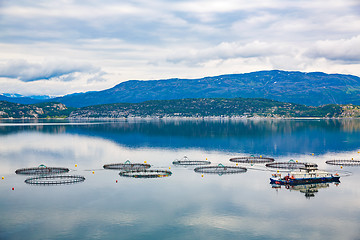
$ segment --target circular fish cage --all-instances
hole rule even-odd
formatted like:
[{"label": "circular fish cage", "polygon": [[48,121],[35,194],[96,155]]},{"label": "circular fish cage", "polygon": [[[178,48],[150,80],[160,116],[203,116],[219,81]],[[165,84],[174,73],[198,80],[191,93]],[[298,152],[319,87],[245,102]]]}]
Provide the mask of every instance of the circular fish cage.
[{"label": "circular fish cage", "polygon": [[128,159],[125,163],[121,163],[107,164],[103,166],[104,169],[121,170],[127,171],[136,170],[144,170],[150,168],[151,166],[150,164],[136,163],[131,163]]},{"label": "circular fish cage", "polygon": [[67,168],[55,167],[48,167],[44,165],[40,165],[39,167],[29,168],[24,168],[18,169],[14,172],[17,174],[30,175],[48,175],[65,173],[69,172],[69,169]]},{"label": "circular fish cage", "polygon": [[326,164],[334,165],[351,166],[360,166],[360,160],[329,160],[325,162],[327,163]]},{"label": "circular fish cage", "polygon": [[[306,163],[302,162],[296,162],[293,160],[288,161],[290,162],[279,162],[267,163],[265,166],[269,168],[284,169],[292,170],[297,169],[304,168]],[[317,167],[317,165],[315,164],[313,165]]]},{"label": "circular fish cage", "polygon": [[55,176],[45,176],[35,177],[29,178],[25,180],[25,183],[35,185],[64,185],[77,183],[85,181],[85,177],[81,176],[73,175],[57,175]]},{"label": "circular fish cage", "polygon": [[132,170],[128,171],[120,172],[119,175],[123,177],[142,178],[157,178],[168,177],[172,175],[172,172],[167,170]]},{"label": "circular fish cage", "polygon": [[221,164],[220,164],[216,166],[210,166],[198,167],[193,170],[198,173],[215,174],[223,175],[224,174],[230,174],[243,173],[247,171],[247,169],[243,167],[231,166],[225,166]]},{"label": "circular fish cage", "polygon": [[252,155],[248,157],[239,157],[231,158],[230,160],[231,162],[242,163],[252,164],[263,163],[270,163],[275,161],[275,159],[274,158],[258,156],[259,157]]},{"label": "circular fish cage", "polygon": [[176,165],[182,165],[186,166],[197,165],[208,165],[212,163],[210,161],[202,160],[204,161],[198,160],[190,160],[188,157],[184,156],[181,160],[177,160],[173,161],[173,164]]}]

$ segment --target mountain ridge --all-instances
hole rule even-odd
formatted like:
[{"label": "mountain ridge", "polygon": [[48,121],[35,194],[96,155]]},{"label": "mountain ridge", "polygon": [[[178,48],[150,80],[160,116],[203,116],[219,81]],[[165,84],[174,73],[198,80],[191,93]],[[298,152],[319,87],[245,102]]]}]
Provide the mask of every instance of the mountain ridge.
[{"label": "mountain ridge", "polygon": [[351,104],[360,105],[360,78],[352,75],[338,74],[328,74],[321,72],[312,72],[308,73],[296,71],[269,70],[238,74],[229,74],[192,79],[184,79],[176,78],[157,80],[131,80],[120,83],[111,88],[100,91],[94,91],[82,93],[75,93],[51,99],[72,107],[82,107],[100,104],[123,103],[137,103],[152,100],[165,100],[191,98],[233,98],[237,97],[248,98],[264,98],[284,102],[288,102],[313,106],[319,106],[329,104]]},{"label": "mountain ridge", "polygon": [[230,74],[194,79],[182,79],[176,78],[161,80],[152,80],[146,81],[134,80],[126,81],[106,90],[61,97],[54,99],[69,106],[78,107],[88,106],[98,104],[121,103],[133,103],[151,100],[165,100],[191,98],[232,98],[236,97],[251,98],[263,98],[285,102],[290,102],[312,106],[318,106],[328,104],[360,104],[360,78],[352,75],[334,74],[327,74],[320,72],[307,73],[273,70],[239,74]]}]

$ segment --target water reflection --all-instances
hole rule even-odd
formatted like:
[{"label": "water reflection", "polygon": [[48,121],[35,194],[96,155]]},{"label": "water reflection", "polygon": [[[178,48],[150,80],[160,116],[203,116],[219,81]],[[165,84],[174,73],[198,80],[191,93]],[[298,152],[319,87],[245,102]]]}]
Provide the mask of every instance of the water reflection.
[{"label": "water reflection", "polygon": [[288,190],[291,191],[298,191],[304,194],[307,199],[311,199],[311,198],[315,197],[315,195],[319,190],[320,189],[327,188],[331,185],[339,186],[340,182],[335,182],[333,183],[319,183],[307,184],[291,185],[287,184],[285,185],[271,184],[272,188],[277,190],[278,192],[283,186],[283,188]]},{"label": "water reflection", "polygon": [[[358,199],[360,192],[360,168],[351,168],[354,174],[343,179],[340,187],[309,187],[308,195],[315,194],[309,202],[302,194],[295,194],[293,189],[278,190],[276,195],[268,182],[269,172],[250,170],[243,174],[218,175],[204,174],[204,177],[194,172],[193,167],[172,165],[173,161],[184,155],[195,160],[207,160],[216,165],[221,162],[227,165],[236,165],[228,161],[232,157],[266,152],[278,161],[288,160],[289,156],[308,149],[316,155],[303,154],[298,156],[299,161],[313,161],[327,170],[340,170],[340,166],[325,165],[325,160],[350,158],[357,153],[359,144],[359,131],[355,129],[344,131],[341,121],[273,121],[257,122],[230,122],[223,125],[218,122],[200,122],[192,124],[188,122],[126,122],[79,125],[8,126],[0,128],[0,174],[6,178],[0,181],[0,239],[137,239],[252,239],[355,239],[359,236],[360,206]],[[84,176],[87,180],[79,184],[42,187],[24,184],[25,176],[15,174],[15,169],[40,165],[68,167],[71,174]],[[115,162],[123,162],[128,159],[140,163],[147,161],[153,168],[167,170],[171,167],[172,176],[161,179],[139,179],[120,177],[118,171],[103,170],[103,165]],[[289,224],[289,212],[292,220],[295,224]],[[327,151],[321,156],[320,151]],[[349,170],[345,165],[343,170]]]},{"label": "water reflection", "polygon": [[145,121],[128,121],[93,123],[65,122],[61,125],[52,125],[46,121],[46,125],[32,125],[27,123],[17,126],[0,125],[0,136],[24,132],[40,132],[52,134],[70,134],[91,136],[110,140],[127,147],[137,148],[148,147],[175,149],[184,148],[198,148],[210,151],[229,151],[250,154],[276,156],[295,154],[312,153],[321,154],[330,151],[351,151],[357,149],[360,144],[360,120],[332,120],[255,120],[221,121],[206,121],[202,120],[192,121],[159,120]]}]

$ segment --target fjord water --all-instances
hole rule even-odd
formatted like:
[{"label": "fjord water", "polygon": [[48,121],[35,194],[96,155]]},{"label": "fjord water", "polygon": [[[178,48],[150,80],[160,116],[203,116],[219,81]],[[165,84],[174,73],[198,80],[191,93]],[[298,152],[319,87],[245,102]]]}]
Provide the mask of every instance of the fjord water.
[{"label": "fjord water", "polygon": [[[47,121],[0,121],[0,175],[4,177],[0,184],[0,239],[277,239],[281,238],[296,239],[360,239],[360,167],[333,166],[325,164],[325,160],[340,159],[360,159],[360,120],[346,119],[342,120],[246,120],[226,121],[194,120],[179,121],[171,120],[91,122]],[[192,160],[209,160],[214,165],[221,164],[235,166],[228,158],[239,156],[247,156],[252,154],[273,157],[278,161],[298,160],[317,163],[320,169],[341,173],[340,184],[325,184],[306,189],[273,188],[268,182],[272,172],[261,164],[249,165],[246,173],[226,175],[202,175],[194,172],[192,167],[173,166],[172,161],[186,156]],[[71,175],[83,175],[86,179],[83,183],[55,186],[36,186],[23,183],[27,176],[14,174],[17,168],[38,167],[41,163],[53,167],[68,167]],[[153,169],[172,170],[172,176],[163,178],[141,179],[120,177],[117,170],[103,170],[103,164],[126,162],[151,163]]]}]

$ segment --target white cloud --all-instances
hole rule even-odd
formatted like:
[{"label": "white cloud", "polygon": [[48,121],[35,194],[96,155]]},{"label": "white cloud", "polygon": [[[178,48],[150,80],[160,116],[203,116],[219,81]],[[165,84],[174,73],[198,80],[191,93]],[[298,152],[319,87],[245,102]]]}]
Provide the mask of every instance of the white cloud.
[{"label": "white cloud", "polygon": [[360,63],[360,35],[354,37],[349,39],[329,40],[325,40],[317,41],[314,46],[309,49],[306,53],[307,56],[315,58],[325,58],[331,60],[349,62]]},{"label": "white cloud", "polygon": [[1,18],[0,25],[0,75],[2,88],[23,94],[36,91],[39,87],[53,95],[92,90],[98,90],[113,86],[121,81],[136,79],[193,78],[220,74],[246,72],[268,69],[335,72],[360,75],[359,42],[360,20],[360,5],[358,0],[330,0],[325,3],[321,0],[308,1],[304,0],[252,0],[175,0],[126,0],[82,1],[70,0],[48,1],[44,0],[32,1],[2,1],[0,9]]},{"label": "white cloud", "polygon": [[57,78],[61,81],[70,81],[74,79],[71,76],[72,74],[85,72],[86,73],[95,73],[100,72],[100,68],[91,66],[90,64],[84,64],[80,63],[70,62],[48,61],[40,63],[30,63],[25,60],[11,60],[4,64],[0,64],[0,77],[12,78],[16,78],[22,81],[27,82],[42,80],[48,80],[53,78]]},{"label": "white cloud", "polygon": [[274,43],[269,43],[257,41],[245,44],[240,42],[223,42],[216,46],[202,49],[193,49],[183,50],[183,49],[178,52],[173,53],[168,57],[168,61],[173,62],[187,62],[192,64],[195,63],[201,63],[205,61],[214,60],[225,60],[233,58],[246,58],[265,57],[280,54],[286,51],[286,48],[283,46],[281,47]]}]

